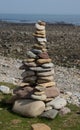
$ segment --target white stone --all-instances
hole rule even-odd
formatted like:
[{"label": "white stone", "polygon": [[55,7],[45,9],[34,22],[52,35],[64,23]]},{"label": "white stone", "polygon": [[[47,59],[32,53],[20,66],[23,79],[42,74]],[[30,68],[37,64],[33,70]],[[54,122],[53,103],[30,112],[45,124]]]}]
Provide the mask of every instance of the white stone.
[{"label": "white stone", "polygon": [[43,25],[41,25],[37,23],[35,25],[36,29],[41,30],[45,30],[45,26]]},{"label": "white stone", "polygon": [[53,63],[45,63],[47,64],[42,64],[42,67],[48,68],[49,67],[53,67]]},{"label": "white stone", "polygon": [[47,42],[47,39],[45,38],[36,38],[38,42]]},{"label": "white stone", "polygon": [[50,102],[45,105],[47,106],[51,106],[56,109],[60,109],[65,106],[67,105],[67,103],[65,99],[63,98],[57,97]]},{"label": "white stone", "polygon": [[9,94],[10,92],[10,88],[6,86],[2,85],[0,87],[0,91],[4,93],[5,94]]}]

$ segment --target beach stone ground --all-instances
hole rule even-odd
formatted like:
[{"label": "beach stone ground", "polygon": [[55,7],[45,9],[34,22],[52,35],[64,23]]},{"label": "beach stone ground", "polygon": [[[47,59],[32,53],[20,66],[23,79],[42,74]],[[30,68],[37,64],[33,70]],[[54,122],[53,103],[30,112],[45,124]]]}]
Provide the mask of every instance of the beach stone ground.
[{"label": "beach stone ground", "polygon": [[[76,67],[72,68],[63,67],[56,65],[54,65],[54,81],[56,82],[56,86],[62,91],[70,91],[75,93],[76,92],[80,93],[80,70],[75,68]],[[5,57],[1,56],[0,57],[0,82],[7,82],[12,83],[17,85],[22,82],[22,79],[21,75],[23,71],[24,70],[20,70],[19,68],[22,64],[22,60],[10,58]]]}]

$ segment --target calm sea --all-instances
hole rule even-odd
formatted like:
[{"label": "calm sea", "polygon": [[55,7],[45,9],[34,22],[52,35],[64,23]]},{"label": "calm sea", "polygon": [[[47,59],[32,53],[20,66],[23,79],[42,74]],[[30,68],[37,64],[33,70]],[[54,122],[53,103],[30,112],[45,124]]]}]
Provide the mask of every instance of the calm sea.
[{"label": "calm sea", "polygon": [[0,14],[0,21],[4,21],[16,23],[34,23],[38,20],[42,20],[50,23],[58,23],[56,22],[61,23],[66,23],[80,25],[80,15],[47,15],[37,14],[39,15],[35,14],[37,15],[31,14]]}]

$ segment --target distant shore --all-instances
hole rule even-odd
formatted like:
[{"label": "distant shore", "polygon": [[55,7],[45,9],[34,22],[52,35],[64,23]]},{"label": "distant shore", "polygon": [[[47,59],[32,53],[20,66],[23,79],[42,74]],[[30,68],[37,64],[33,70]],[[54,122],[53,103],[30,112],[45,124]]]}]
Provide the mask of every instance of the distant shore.
[{"label": "distant shore", "polygon": [[[61,23],[49,24],[49,22],[46,26],[47,36],[47,41],[48,39],[47,46],[49,54],[52,59],[54,63],[55,64],[63,66],[72,67],[76,67],[80,68],[80,26],[78,26],[71,24]],[[0,55],[3,56],[9,57],[22,58],[20,59],[26,58],[26,53],[28,49],[30,49],[35,42],[35,40],[32,34],[35,30],[34,27],[34,23],[14,23],[4,22],[0,21]]]}]

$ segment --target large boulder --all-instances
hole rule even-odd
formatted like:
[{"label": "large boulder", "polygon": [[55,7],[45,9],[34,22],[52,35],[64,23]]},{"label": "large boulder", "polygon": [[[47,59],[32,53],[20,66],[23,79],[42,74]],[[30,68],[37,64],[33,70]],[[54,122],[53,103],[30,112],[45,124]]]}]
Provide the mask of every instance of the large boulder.
[{"label": "large boulder", "polygon": [[24,100],[19,100],[15,101],[14,105],[13,106],[12,111],[19,114],[23,116],[30,117],[36,117],[41,114],[43,114],[41,113],[45,110],[45,106],[44,102],[40,101],[36,101],[23,99]]}]

